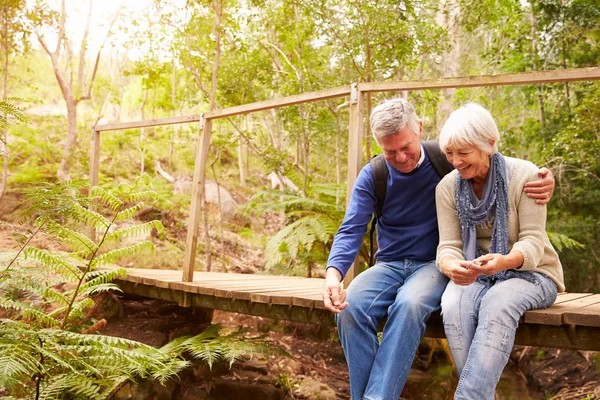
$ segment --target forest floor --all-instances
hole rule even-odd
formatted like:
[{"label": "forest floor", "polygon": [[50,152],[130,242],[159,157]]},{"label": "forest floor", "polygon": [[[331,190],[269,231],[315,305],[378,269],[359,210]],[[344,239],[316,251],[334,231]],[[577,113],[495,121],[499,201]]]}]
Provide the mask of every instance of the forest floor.
[{"label": "forest floor", "polygon": [[[234,363],[231,369],[227,366],[218,366],[198,379],[197,367],[193,372],[182,374],[172,399],[250,399],[254,398],[337,399],[349,399],[347,366],[335,329],[320,332],[313,326],[244,315],[215,311],[211,322],[230,330],[243,326],[249,336],[264,335],[276,345],[289,353],[291,357],[279,356],[259,357]],[[497,399],[504,400],[552,399],[561,400],[586,399],[600,399],[600,353],[524,347],[515,347],[508,365],[498,387]],[[155,300],[123,297],[118,302],[119,312],[111,312],[104,334],[134,339],[151,345],[160,346],[178,336],[198,333],[207,325],[197,317],[197,310]],[[451,399],[457,379],[446,355],[437,345],[437,351],[429,352],[436,340],[424,339],[420,347],[403,394],[402,399]],[[23,232],[28,228],[14,224],[14,220],[0,224],[0,252],[14,252],[16,244],[13,232]],[[32,243],[42,248],[55,249],[57,245],[47,238],[41,236]],[[232,382],[240,384],[234,389],[230,388]]]}]

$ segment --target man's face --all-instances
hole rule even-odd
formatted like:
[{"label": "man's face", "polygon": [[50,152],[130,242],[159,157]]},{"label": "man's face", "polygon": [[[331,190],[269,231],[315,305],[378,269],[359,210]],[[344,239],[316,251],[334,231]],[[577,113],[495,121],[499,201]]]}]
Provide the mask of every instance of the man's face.
[{"label": "man's face", "polygon": [[[400,172],[405,173],[409,173],[416,167],[421,155],[421,151],[420,132],[413,132],[408,125],[397,134],[379,139],[379,143],[384,153],[385,158],[388,163]],[[421,124],[419,124],[419,130],[421,130]]]}]

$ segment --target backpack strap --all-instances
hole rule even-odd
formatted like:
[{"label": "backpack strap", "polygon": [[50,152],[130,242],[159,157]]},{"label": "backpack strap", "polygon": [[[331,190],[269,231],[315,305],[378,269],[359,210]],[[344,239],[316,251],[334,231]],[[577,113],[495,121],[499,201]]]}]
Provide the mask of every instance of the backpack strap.
[{"label": "backpack strap", "polygon": [[448,162],[446,157],[444,153],[442,152],[438,142],[434,140],[427,140],[421,142],[428,156],[430,161],[440,178],[442,178],[449,173],[454,169],[452,165]]},{"label": "backpack strap", "polygon": [[382,216],[383,208],[383,204],[385,200],[387,188],[387,181],[389,173],[385,159],[383,154],[379,154],[374,156],[373,156],[369,162],[371,166],[373,173],[374,184],[376,201],[376,211],[375,215],[378,218]]},{"label": "backpack strap", "polygon": [[373,156],[369,162],[373,172],[373,178],[375,191],[376,203],[375,212],[372,221],[369,235],[370,241],[370,257],[369,266],[373,265],[374,261],[373,240],[375,228],[378,220],[382,215],[383,209],[383,204],[385,200],[387,188],[387,181],[389,173],[385,159],[383,154],[379,154],[374,156]]}]

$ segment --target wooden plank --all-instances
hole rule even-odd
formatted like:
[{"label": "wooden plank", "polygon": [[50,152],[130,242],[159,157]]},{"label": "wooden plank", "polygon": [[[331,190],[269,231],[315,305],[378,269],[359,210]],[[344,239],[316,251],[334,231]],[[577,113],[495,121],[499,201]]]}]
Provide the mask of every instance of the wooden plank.
[{"label": "wooden plank", "polygon": [[410,81],[380,82],[359,83],[358,87],[361,92],[383,92],[411,90],[409,91],[419,90],[492,86],[510,85],[537,84],[559,82],[584,81],[600,79],[600,67],[585,68],[565,69],[560,70],[527,72],[506,74],[460,77]]},{"label": "wooden plank", "polygon": [[588,305],[595,304],[600,302],[600,295],[594,295],[590,296],[586,296],[557,304],[554,305],[546,309],[534,310],[526,312],[524,316],[524,321],[527,323],[549,325],[561,325],[565,323],[564,318],[564,313],[579,309]]},{"label": "wooden plank", "polygon": [[165,118],[136,121],[130,122],[99,125],[96,126],[96,131],[100,132],[101,131],[122,130],[126,129],[146,127],[168,125],[175,124],[196,122],[200,121],[201,115],[189,115],[187,116],[181,116]]},{"label": "wooden plank", "polygon": [[[583,307],[577,310],[565,312],[564,317],[565,323],[583,326],[596,327],[600,327],[600,302],[595,304],[594,304]],[[600,342],[600,332],[598,332],[597,340]]]},{"label": "wooden plank", "polygon": [[[353,186],[362,166],[362,148],[364,125],[364,94],[359,88],[359,84],[353,84],[352,87],[353,92],[351,98],[349,128],[348,157],[347,186],[346,206],[349,203]],[[346,274],[344,282],[346,288],[358,273],[358,268],[356,260],[355,260]]]},{"label": "wooden plank", "polygon": [[201,202],[205,189],[205,178],[206,166],[212,130],[212,120],[205,120],[203,130],[197,144],[194,173],[194,179],[192,189],[192,196],[186,242],[182,280],[188,282],[193,281],[198,234],[201,210]]},{"label": "wooden plank", "polygon": [[279,98],[242,105],[228,108],[211,111],[204,114],[205,119],[216,119],[270,109],[278,108],[288,106],[310,102],[319,101],[337,97],[342,97],[350,94],[350,85],[332,88]]},{"label": "wooden plank", "polygon": [[557,297],[557,299],[553,305],[560,304],[565,302],[574,300],[590,296],[593,294],[591,293],[560,293]]}]

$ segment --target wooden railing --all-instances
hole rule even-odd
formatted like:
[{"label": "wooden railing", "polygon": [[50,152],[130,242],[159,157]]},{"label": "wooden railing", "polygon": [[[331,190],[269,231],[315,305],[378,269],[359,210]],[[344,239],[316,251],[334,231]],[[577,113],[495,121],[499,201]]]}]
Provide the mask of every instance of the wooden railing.
[{"label": "wooden railing", "polygon": [[[517,85],[596,80],[600,80],[600,67],[587,68],[477,76],[409,81],[360,83],[237,106],[196,115],[101,125],[92,128],[90,171],[90,184],[98,185],[100,145],[100,132],[135,128],[195,122],[199,123],[199,136],[194,169],[193,188],[188,227],[182,281],[187,282],[193,281],[195,259],[201,210],[201,199],[204,193],[204,186],[208,154],[211,138],[213,120],[270,109],[340,97],[350,96],[347,188],[347,201],[350,195],[352,187],[363,163],[362,158],[362,150],[364,115],[364,93],[387,92],[511,85]],[[346,284],[356,277],[356,262],[346,276]]]}]

